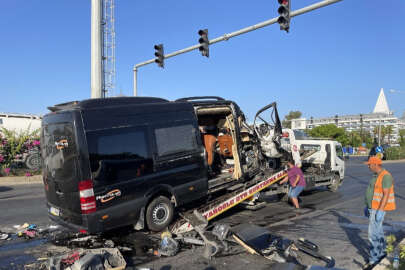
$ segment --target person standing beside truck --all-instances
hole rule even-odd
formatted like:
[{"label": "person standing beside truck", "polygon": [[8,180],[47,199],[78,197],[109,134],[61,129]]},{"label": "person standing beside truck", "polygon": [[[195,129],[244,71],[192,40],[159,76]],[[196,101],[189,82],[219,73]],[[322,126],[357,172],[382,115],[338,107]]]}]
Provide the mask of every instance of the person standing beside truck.
[{"label": "person standing beside truck", "polygon": [[287,165],[288,165],[289,168],[287,172],[287,176],[279,183],[282,184],[288,181],[289,181],[290,186],[291,186],[288,193],[288,198],[290,198],[295,208],[298,209],[300,208],[299,204],[298,199],[299,194],[303,191],[306,185],[304,175],[301,169],[295,165],[292,161],[288,161]]},{"label": "person standing beside truck", "polygon": [[386,245],[384,236],[383,225],[384,218],[386,211],[392,211],[396,209],[394,193],[394,183],[393,178],[389,172],[382,167],[382,161],[378,157],[372,156],[366,163],[370,169],[374,174],[373,178],[370,181],[365,196],[366,207],[364,209],[365,216],[369,218],[368,237],[370,244],[370,251],[369,262],[364,265],[362,269],[370,269],[380,261],[385,255],[385,247]]}]

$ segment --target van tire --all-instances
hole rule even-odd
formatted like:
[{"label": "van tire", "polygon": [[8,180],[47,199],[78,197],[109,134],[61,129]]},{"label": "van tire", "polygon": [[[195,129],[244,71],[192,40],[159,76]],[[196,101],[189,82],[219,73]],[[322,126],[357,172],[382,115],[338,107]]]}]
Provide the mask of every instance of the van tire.
[{"label": "van tire", "polygon": [[332,192],[337,192],[340,185],[340,178],[338,174],[335,174],[332,181],[331,185],[328,186],[328,189]]},{"label": "van tire", "polygon": [[173,219],[174,213],[174,208],[172,204],[168,198],[163,196],[158,196],[151,201],[147,207],[146,214],[146,222],[149,229],[156,232],[161,231],[170,225]]}]

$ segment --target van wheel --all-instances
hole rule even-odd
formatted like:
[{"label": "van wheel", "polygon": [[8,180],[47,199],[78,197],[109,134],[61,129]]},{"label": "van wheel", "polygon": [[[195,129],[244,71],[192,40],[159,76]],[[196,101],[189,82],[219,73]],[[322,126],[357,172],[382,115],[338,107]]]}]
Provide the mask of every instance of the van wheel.
[{"label": "van wheel", "polygon": [[328,186],[328,189],[333,192],[337,192],[339,187],[340,182],[340,178],[338,174],[334,175],[331,185]]},{"label": "van wheel", "polygon": [[172,204],[168,198],[163,196],[159,196],[152,200],[149,204],[146,211],[146,222],[149,229],[153,231],[161,231],[167,227],[172,221],[174,214],[174,209]]}]

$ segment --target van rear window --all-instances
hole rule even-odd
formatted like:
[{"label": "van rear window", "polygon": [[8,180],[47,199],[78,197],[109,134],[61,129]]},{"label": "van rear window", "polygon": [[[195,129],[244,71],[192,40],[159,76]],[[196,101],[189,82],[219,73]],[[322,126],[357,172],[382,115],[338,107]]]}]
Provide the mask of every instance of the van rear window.
[{"label": "van rear window", "polygon": [[117,128],[105,130],[91,131],[87,132],[87,138],[91,170],[95,181],[123,181],[149,174],[153,171],[153,163],[146,134],[146,129],[129,127]]},{"label": "van rear window", "polygon": [[63,180],[70,179],[75,169],[75,164],[76,150],[75,139],[73,131],[73,127],[71,123],[59,123],[55,124],[49,124],[42,127],[42,136],[41,149],[44,162],[44,166],[48,176],[57,180]]}]

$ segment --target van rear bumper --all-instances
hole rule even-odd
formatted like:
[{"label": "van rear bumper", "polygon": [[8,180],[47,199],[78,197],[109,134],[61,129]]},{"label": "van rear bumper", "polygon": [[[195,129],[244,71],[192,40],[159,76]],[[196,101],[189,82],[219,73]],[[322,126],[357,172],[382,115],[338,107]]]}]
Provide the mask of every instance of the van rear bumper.
[{"label": "van rear bumper", "polygon": [[62,215],[58,216],[53,215],[50,211],[50,208],[54,206],[48,202],[47,204],[48,210],[48,215],[49,219],[58,224],[69,229],[74,232],[85,231],[91,234],[103,232],[105,228],[103,222],[100,222],[100,216],[97,212],[90,214],[86,215],[82,215],[74,214],[65,210],[60,210]]},{"label": "van rear bumper", "polygon": [[[72,219],[69,220],[69,215],[71,219],[72,218],[71,214],[64,217],[62,212],[62,216],[55,216],[48,212],[49,218],[56,223],[68,228],[69,229],[77,232],[81,230],[87,231],[87,233],[92,234],[101,233],[105,231],[124,226],[131,224],[136,224],[139,218],[141,210],[145,203],[144,201],[139,199],[115,206],[112,206],[106,209],[98,210],[94,213],[89,214],[76,216],[76,221],[74,224]],[[103,219],[102,216],[108,216],[113,217],[110,219]],[[47,203],[48,210],[52,204]],[[128,220],[128,215],[130,217]]]},{"label": "van rear bumper", "polygon": [[[57,217],[49,213],[48,212],[48,217],[54,222],[75,232],[83,231],[83,230],[90,234],[100,233],[104,231],[105,229],[102,222],[99,221],[99,219],[98,215],[86,215],[85,219],[83,220],[85,221],[83,225],[79,225],[66,221],[59,217]],[[90,223],[90,226],[86,225]]]},{"label": "van rear bumper", "polygon": [[87,232],[87,228],[86,228],[82,226],[78,225],[65,221],[59,217],[57,217],[49,213],[48,212],[48,216],[50,220],[58,224],[75,232],[81,231],[82,230],[86,230]]}]

